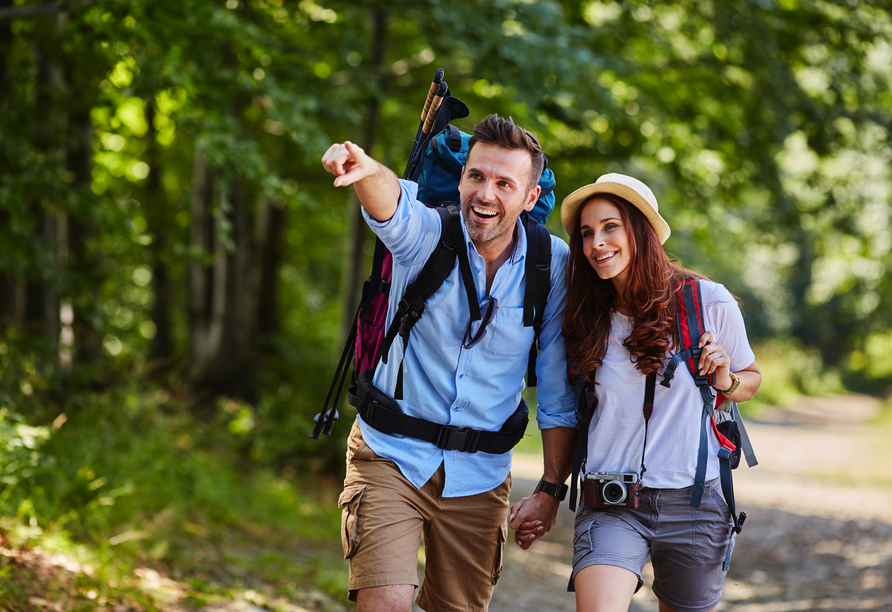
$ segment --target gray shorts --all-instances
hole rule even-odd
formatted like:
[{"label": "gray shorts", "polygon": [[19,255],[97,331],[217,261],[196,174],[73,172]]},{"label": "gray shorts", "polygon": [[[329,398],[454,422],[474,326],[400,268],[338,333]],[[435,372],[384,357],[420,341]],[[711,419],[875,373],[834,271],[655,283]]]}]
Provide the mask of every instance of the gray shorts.
[{"label": "gray shorts", "polygon": [[690,508],[691,489],[642,489],[639,509],[609,509],[581,507],[577,513],[574,540],[573,577],[584,568],[594,565],[610,565],[627,569],[638,576],[638,590],[643,585],[642,570],[650,553],[654,574],[653,590],[658,599],[677,612],[706,612],[715,607],[720,599],[725,575],[722,569],[733,525],[730,512],[723,498],[719,478],[708,482],[700,508]]}]

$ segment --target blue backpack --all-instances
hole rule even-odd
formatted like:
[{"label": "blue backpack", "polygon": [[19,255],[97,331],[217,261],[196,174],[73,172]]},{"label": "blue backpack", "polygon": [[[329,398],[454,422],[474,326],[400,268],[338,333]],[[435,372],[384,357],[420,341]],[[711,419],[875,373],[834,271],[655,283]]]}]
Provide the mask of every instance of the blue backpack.
[{"label": "blue backpack", "polygon": [[[417,199],[430,207],[436,207],[442,202],[460,202],[458,187],[461,172],[467,158],[470,135],[461,131],[454,126],[449,125],[432,139],[425,151],[417,177],[414,181],[419,185]],[[555,186],[554,174],[547,166],[547,162],[538,183],[541,188],[539,199],[533,210],[526,213],[540,223],[544,223],[555,206],[554,190]]]}]

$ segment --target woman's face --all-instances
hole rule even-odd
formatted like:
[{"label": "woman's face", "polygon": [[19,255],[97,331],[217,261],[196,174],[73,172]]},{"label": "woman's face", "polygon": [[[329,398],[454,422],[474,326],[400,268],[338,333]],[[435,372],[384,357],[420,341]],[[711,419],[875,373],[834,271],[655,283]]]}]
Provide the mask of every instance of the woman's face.
[{"label": "woman's face", "polygon": [[627,230],[618,207],[606,199],[595,196],[584,205],[581,214],[581,229],[583,249],[584,254],[601,279],[611,279],[617,289],[623,289],[628,278],[632,254]]}]

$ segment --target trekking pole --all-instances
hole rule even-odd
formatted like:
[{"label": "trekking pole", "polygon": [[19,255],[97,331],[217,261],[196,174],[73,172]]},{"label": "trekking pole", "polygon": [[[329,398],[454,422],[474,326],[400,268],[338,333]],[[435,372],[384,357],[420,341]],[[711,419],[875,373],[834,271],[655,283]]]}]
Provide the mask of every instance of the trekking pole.
[{"label": "trekking pole", "polygon": [[409,169],[418,147],[426,117],[435,95],[439,89],[439,85],[443,78],[444,70],[439,67],[436,71],[430,87],[428,95],[422,111],[420,121],[407,164],[403,179],[407,178]]},{"label": "trekking pole", "polygon": [[419,142],[414,155],[410,159],[405,178],[411,180],[414,173],[419,164],[427,143],[431,135],[430,133],[442,103],[448,91],[448,86],[445,81],[441,81],[438,85],[438,89],[435,94],[432,102],[423,121],[422,132]]},{"label": "trekking pole", "polygon": [[440,81],[437,92],[436,92],[428,113],[424,121],[424,125],[422,131],[423,135],[428,135],[430,131],[443,100],[448,91],[448,87],[445,81]]}]

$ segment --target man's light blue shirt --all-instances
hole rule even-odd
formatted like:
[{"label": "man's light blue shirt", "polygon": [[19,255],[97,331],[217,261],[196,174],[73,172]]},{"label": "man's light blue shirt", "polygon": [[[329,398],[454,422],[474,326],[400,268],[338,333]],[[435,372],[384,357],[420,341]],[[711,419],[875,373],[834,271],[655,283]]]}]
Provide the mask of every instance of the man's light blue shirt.
[{"label": "man's light blue shirt", "polygon": [[[398,336],[390,348],[387,363],[379,362],[373,384],[392,398],[401,361],[404,369],[402,412],[433,422],[459,427],[497,431],[514,412],[520,402],[534,330],[523,325],[526,243],[525,232],[518,220],[516,248],[497,272],[489,294],[498,300],[498,310],[482,341],[471,349],[461,347],[469,322],[467,296],[457,264],[436,293],[427,301],[424,314],[412,329],[404,359],[402,341]],[[425,441],[380,432],[359,419],[363,439],[376,454],[394,461],[413,486],[420,489],[443,462],[445,469],[444,497],[468,496],[491,490],[506,480],[510,470],[512,453],[497,454],[444,451]],[[537,359],[538,397],[537,421],[540,429],[576,426],[572,389],[567,379],[565,342],[561,334],[561,319],[566,300],[565,277],[569,249],[563,240],[552,236],[551,286],[540,335],[541,351]],[[395,215],[387,222],[378,222],[362,210],[368,224],[393,254],[393,274],[386,329],[408,285],[415,279],[440,239],[441,225],[439,214],[416,201],[417,184],[401,180],[401,194]],[[487,296],[485,264],[462,225],[478,299],[481,305]]]}]

